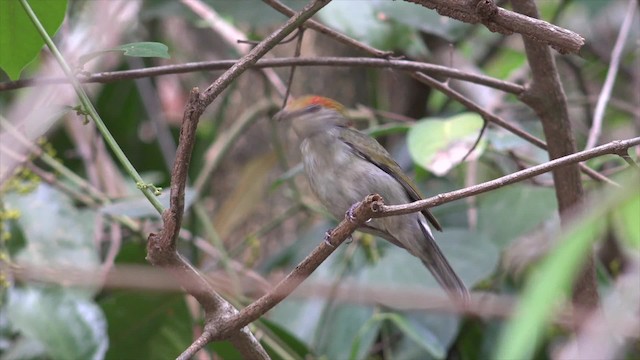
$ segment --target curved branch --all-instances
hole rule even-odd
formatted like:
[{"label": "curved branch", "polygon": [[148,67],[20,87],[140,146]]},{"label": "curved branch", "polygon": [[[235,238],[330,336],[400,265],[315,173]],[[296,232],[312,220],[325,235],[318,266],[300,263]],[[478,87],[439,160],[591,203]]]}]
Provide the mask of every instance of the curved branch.
[{"label": "curved branch", "polygon": [[[307,58],[292,57],[294,58],[261,59],[248,67],[253,68],[262,68],[300,66],[355,66],[396,69],[410,71],[421,71],[429,74],[443,76],[475,83],[518,95],[525,91],[524,86],[510,82],[501,80],[484,75],[471,73],[440,65],[404,60],[391,60],[361,57],[329,57]],[[131,70],[98,73],[79,78],[80,83],[107,83],[122,80],[199,71],[224,70],[231,68],[239,60],[222,60],[218,61],[197,62],[173,65],[168,65]],[[6,91],[30,86],[67,83],[66,78],[46,78],[44,79],[26,79],[10,82],[0,83],[0,91]]]}]

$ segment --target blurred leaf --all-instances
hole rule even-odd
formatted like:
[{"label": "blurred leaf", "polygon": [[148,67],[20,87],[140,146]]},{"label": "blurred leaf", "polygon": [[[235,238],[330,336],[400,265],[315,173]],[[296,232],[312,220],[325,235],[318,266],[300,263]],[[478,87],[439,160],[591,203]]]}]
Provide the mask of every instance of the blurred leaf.
[{"label": "blurred leaf", "polygon": [[366,43],[382,50],[402,50],[412,56],[425,55],[427,51],[416,30],[404,24],[388,18],[379,8],[381,1],[332,1],[317,14],[327,25]]},{"label": "blurred leaf", "polygon": [[[2,352],[2,360],[35,360],[47,358],[47,350],[42,343],[35,339],[22,336],[12,341],[3,339],[3,345],[0,349]],[[10,344],[10,347],[6,347]]]},{"label": "blurred leaf", "polygon": [[632,250],[636,250],[640,249],[640,192],[629,193],[630,196],[624,201],[613,209],[613,214],[614,228],[619,238],[625,242]]},{"label": "blurred leaf", "polygon": [[369,128],[364,131],[363,132],[374,138],[380,137],[388,135],[399,134],[403,134],[407,132],[411,128],[410,124],[404,123],[388,123],[383,125]]},{"label": "blurred leaf", "polygon": [[500,320],[482,320],[475,318],[471,318],[466,320],[455,347],[459,351],[460,360],[492,359],[498,339],[499,333],[501,331],[503,322]]},{"label": "blurred leaf", "polygon": [[81,67],[91,60],[102,55],[113,52],[122,52],[124,56],[137,57],[156,57],[169,59],[168,47],[164,44],[157,42],[138,42],[134,43],[130,43],[121,45],[114,48],[97,51],[86,54],[79,57],[77,66]]},{"label": "blurred leaf", "polygon": [[[449,343],[451,338],[455,338],[458,331],[458,319],[451,315],[440,313],[430,313],[418,311],[404,312],[404,317],[418,336],[419,341],[414,340],[413,338],[405,337],[393,344],[392,351],[396,358],[401,359],[447,359],[448,348],[439,345]],[[441,330],[437,332],[433,332],[434,327]]]},{"label": "blurred leaf", "polygon": [[[301,358],[305,358],[312,355],[311,351],[305,343],[304,343],[293,334],[283,327],[273,322],[266,319],[259,320],[274,334],[279,341],[283,342],[291,349]],[[263,344],[269,352],[269,345],[263,341]],[[272,354],[270,353],[271,358],[276,358],[276,354]]]},{"label": "blurred leaf", "polygon": [[[621,189],[611,190],[591,199],[590,204],[597,206],[584,207],[585,212],[571,223],[557,241],[557,245],[540,264],[536,271],[527,281],[515,314],[501,333],[496,358],[512,359],[510,358],[527,359],[532,358],[535,351],[539,344],[545,326],[551,319],[554,309],[560,300],[569,295],[572,284],[585,258],[595,241],[601,238],[606,229],[607,214],[624,206],[630,198],[634,200],[638,199],[637,184],[640,179],[636,173],[628,178]],[[637,217],[633,220],[637,227]]]},{"label": "blurred leaf", "polygon": [[448,41],[453,42],[457,41],[471,25],[440,15],[435,11],[414,3],[393,1],[395,2],[381,1],[377,1],[376,9],[387,17],[401,23],[428,34],[439,36]]},{"label": "blurred leaf", "polygon": [[[375,311],[368,306],[334,303],[323,298],[302,300],[289,297],[272,311],[272,320],[283,326],[313,347],[316,353],[331,358],[339,358],[348,352],[358,358],[364,357],[375,340],[379,325],[369,322]],[[396,288],[404,288],[408,286],[439,289],[439,286],[419,260],[402,249],[388,244],[380,261],[373,266],[368,266],[362,254],[352,259],[344,281],[351,281],[363,286],[382,287],[392,292]],[[460,229],[447,229],[444,233],[437,235],[440,246],[456,271],[469,287],[491,275],[497,263],[499,254],[498,249],[485,236]],[[458,326],[457,316],[446,314],[425,314],[424,318],[420,318],[419,323],[412,325],[419,327],[422,338],[429,344],[421,344],[432,349],[448,349],[456,334]],[[340,259],[344,253],[344,246],[338,249],[309,279],[307,283],[334,281],[341,265]],[[305,255],[323,237],[325,226],[319,226],[305,240],[299,239],[295,244],[299,253],[292,262]],[[434,350],[435,354],[440,354],[439,350]],[[309,242],[308,246],[301,243]],[[433,336],[426,336],[427,332]]]},{"label": "blurred leaf", "polygon": [[[305,299],[298,299],[294,296],[286,299],[272,310],[270,320],[285,328],[310,346],[316,354],[326,356],[331,359],[343,357],[351,351],[358,332],[373,315],[373,308],[364,306],[340,303],[336,303],[324,297]],[[330,283],[343,277],[345,273],[344,263],[346,246],[341,246],[310,277],[306,282],[320,281],[324,283]],[[375,339],[376,333],[376,328],[372,328],[359,337],[359,347],[354,351],[358,354],[358,358],[363,358]],[[307,240],[309,244],[304,244],[304,247],[317,245],[318,238],[308,235]],[[357,259],[351,259],[352,263],[362,264],[364,259],[360,256],[356,256]],[[325,233],[319,226],[313,233]]]},{"label": "blurred leaf", "polygon": [[489,192],[478,197],[478,230],[484,234],[496,245],[501,249],[519,237],[535,229],[544,221],[551,219],[557,219],[557,204],[554,190],[550,188],[544,188],[521,184],[514,184]]},{"label": "blurred leaf", "polygon": [[[11,80],[18,80],[23,69],[39,54],[44,44],[44,41],[29,18],[19,1],[10,1],[2,0],[0,4],[0,66],[7,74]],[[68,0],[48,0],[46,1],[30,1],[29,4],[49,36],[53,37],[64,20]]]},{"label": "blurred leaf", "polygon": [[274,180],[270,186],[269,191],[273,191],[280,187],[283,184],[292,179],[303,172],[303,163],[298,163],[282,174],[275,180]]},{"label": "blurred leaf", "polygon": [[7,307],[9,318],[14,327],[30,338],[39,341],[46,349],[49,356],[54,359],[102,359],[108,347],[108,338],[106,332],[107,325],[101,309],[93,302],[77,295],[61,289],[47,289],[31,287],[27,288],[10,288]]},{"label": "blurred leaf", "polygon": [[521,69],[526,62],[526,56],[522,51],[518,51],[504,47],[490,63],[486,65],[484,69],[487,75],[500,79],[508,79],[514,71]]},{"label": "blurred leaf", "polygon": [[445,358],[447,352],[445,347],[437,345],[441,345],[436,336],[432,333],[428,327],[420,326],[417,320],[412,321],[404,316],[397,314],[389,314],[388,320],[394,324],[403,333],[416,344],[433,356],[437,358]]},{"label": "blurred leaf", "polygon": [[99,303],[108,319],[110,345],[106,355],[106,359],[174,359],[191,344],[192,336],[192,320],[185,303],[183,295],[173,295],[153,293],[131,292],[121,292],[111,293]]},{"label": "blurred leaf", "polygon": [[[230,23],[239,23],[254,28],[267,27],[280,24],[288,18],[265,4],[256,4],[251,1],[243,0],[239,1],[217,0],[204,0],[209,4],[221,15],[228,19]],[[283,0],[282,3],[294,9],[299,10],[308,2],[304,0]]]},{"label": "blurred leaf", "polygon": [[588,222],[568,233],[557,243],[561,244],[549,254],[540,266],[538,270],[528,281],[515,315],[503,331],[498,347],[496,358],[511,359],[509,358],[528,359],[532,357],[542,334],[543,327],[550,319],[554,308],[562,297],[568,294],[572,281],[589,248],[594,241],[600,237],[604,230],[604,219],[593,218]]},{"label": "blurred leaf", "polygon": [[269,185],[268,181],[269,171],[276,165],[276,157],[274,151],[257,156],[244,166],[240,179],[238,180],[233,192],[225,200],[216,213],[214,220],[215,227],[219,235],[223,238],[227,236],[235,227],[246,221],[251,214],[255,209],[258,203],[255,199],[261,199],[266,192]]},{"label": "blurred leaf", "polygon": [[[463,113],[445,120],[433,118],[419,120],[409,131],[407,142],[412,159],[421,166],[439,176],[446,174],[452,167],[457,166],[474,144],[483,125],[483,119],[476,113]],[[484,141],[482,139],[475,151],[482,151]]]},{"label": "blurred leaf", "polygon": [[40,184],[34,192],[25,195],[11,194],[6,195],[6,201],[11,207],[20,211],[21,215],[17,221],[28,244],[16,256],[18,262],[39,266],[72,266],[76,268],[92,269],[99,266],[98,250],[93,240],[95,211],[88,209],[76,209],[65,195],[46,184]]},{"label": "blurred leaf", "polygon": [[[479,233],[473,233],[464,229],[447,229],[442,233],[436,234],[438,244],[456,272],[470,288],[493,273],[499,258],[499,252],[495,245],[491,243],[487,237]],[[394,246],[389,246],[379,262],[373,266],[364,268],[358,276],[358,284],[384,288],[391,293],[395,289],[408,288],[418,288],[441,289],[436,281],[420,261],[405,250]],[[457,316],[448,314],[435,314],[423,313],[419,316],[415,314],[411,316],[419,321],[420,330],[424,341],[430,343],[420,345],[433,350],[432,355],[437,358],[441,358],[441,349],[447,349],[454,340],[457,332],[459,322]]]},{"label": "blurred leaf", "polygon": [[[499,250],[489,239],[485,234],[471,232],[465,229],[455,229],[447,228],[443,233],[435,233],[438,244],[456,272],[468,287],[472,287],[492,274],[498,262],[499,256]],[[406,250],[389,245],[380,261],[373,266],[362,269],[358,277],[359,283],[375,286],[387,286],[390,291],[395,287],[417,286],[423,288],[440,289],[440,287],[419,259],[409,254]]]},{"label": "blurred leaf", "polygon": [[168,48],[165,44],[157,42],[138,42],[134,43],[130,43],[118,46],[114,49],[122,51],[125,56],[138,57],[156,57],[169,59],[170,57],[168,52]]}]

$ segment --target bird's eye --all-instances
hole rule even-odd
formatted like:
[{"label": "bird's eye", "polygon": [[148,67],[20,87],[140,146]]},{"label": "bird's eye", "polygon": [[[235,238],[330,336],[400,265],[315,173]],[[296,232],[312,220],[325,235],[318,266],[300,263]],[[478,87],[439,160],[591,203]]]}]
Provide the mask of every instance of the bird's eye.
[{"label": "bird's eye", "polygon": [[320,105],[309,105],[305,110],[306,113],[313,113],[318,111],[322,108],[321,107]]}]

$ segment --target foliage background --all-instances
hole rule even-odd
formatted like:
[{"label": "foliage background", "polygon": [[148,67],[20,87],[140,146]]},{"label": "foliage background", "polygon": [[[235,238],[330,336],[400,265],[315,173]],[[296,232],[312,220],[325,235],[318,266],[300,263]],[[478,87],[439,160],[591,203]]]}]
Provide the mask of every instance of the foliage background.
[{"label": "foliage background", "polygon": [[[197,302],[181,293],[158,270],[145,266],[145,236],[158,226],[158,216],[111,157],[93,124],[82,124],[82,116],[68,110],[61,116],[47,108],[33,133],[45,136],[38,146],[82,179],[70,180],[33,153],[2,193],[4,255],[18,275],[7,277],[0,320],[0,349],[3,359],[46,358],[175,358],[193,341],[203,322]],[[263,293],[267,284],[276,282],[311,250],[334,224],[309,192],[304,177],[294,166],[300,161],[294,136],[270,119],[282,101],[261,72],[248,71],[218,98],[201,119],[190,176],[195,185],[207,167],[215,167],[190,200],[179,250],[208,275],[228,300],[240,307]],[[417,293],[437,303],[437,284],[419,262],[405,252],[364,234],[356,234],[352,243],[342,247],[307,280],[302,288],[254,325],[254,330],[273,358],[324,357],[328,358],[469,359],[492,358],[511,309],[507,307],[495,317],[465,317],[435,310],[404,310],[395,303],[382,305],[366,297],[364,290],[396,295],[398,301]],[[475,140],[482,120],[455,102],[398,71],[348,67],[297,67],[291,90],[294,96],[310,93],[336,98],[349,107],[358,127],[375,135],[416,180],[426,197],[489,180],[547,160],[547,153],[498,128],[489,126],[473,156],[460,164],[460,156]],[[445,253],[466,283],[480,292],[517,297],[538,259],[560,239],[556,199],[549,174],[528,181],[432,209],[446,230],[437,236]],[[322,23],[375,47],[415,59],[520,82],[528,80],[527,62],[520,37],[495,34],[482,27],[464,24],[404,1],[334,1],[316,16]],[[239,57],[246,45],[230,45],[183,1],[70,1],[56,40],[73,64],[81,55],[139,41],[155,41],[168,45],[171,59],[126,57],[119,53],[107,53],[83,65],[84,71],[95,72]],[[196,72],[152,78],[86,85],[101,116],[131,162],[147,182],[166,188],[184,102],[191,86],[207,87],[221,72]],[[622,1],[548,1],[539,2],[541,18],[580,33],[588,41],[580,56],[556,56],[579,149],[583,148],[591,123],[595,102],[609,65],[611,50],[627,5]],[[598,283],[603,299],[620,296],[614,282],[628,265],[637,266],[637,238],[640,225],[635,192],[628,192],[629,210],[612,199],[603,210],[612,220],[594,232],[603,235],[599,252]],[[629,138],[640,134],[638,43],[640,33],[636,16],[614,88],[600,142]],[[251,1],[203,0],[249,39],[261,39],[286,19],[263,3]],[[474,101],[542,138],[542,130],[534,113],[514,97],[494,89],[453,80],[449,84]],[[305,32],[301,56],[360,56],[359,52],[310,30]],[[544,330],[543,345],[530,357],[549,358],[572,338],[557,322]],[[626,162],[613,156],[593,159],[587,165],[624,184]],[[1,92],[2,117],[14,121],[13,113],[33,94],[30,89]],[[48,52],[44,50],[20,75],[24,78],[53,73]],[[46,85],[34,90],[63,99],[58,106],[75,106],[78,101],[64,96],[65,85]],[[623,332],[620,358],[633,358],[639,355],[638,339]],[[228,343],[212,343],[207,350],[226,360],[239,356]],[[272,50],[273,56],[293,56],[295,41]],[[86,182],[102,193],[103,199],[86,203]],[[601,186],[585,179],[589,191],[603,200],[615,196],[598,190]],[[112,219],[124,217],[134,220],[134,230]],[[286,81],[290,69],[275,69],[277,76]],[[232,135],[239,121],[247,121],[236,138]],[[298,9],[306,2],[288,1]],[[14,52],[0,52],[5,60]]]}]

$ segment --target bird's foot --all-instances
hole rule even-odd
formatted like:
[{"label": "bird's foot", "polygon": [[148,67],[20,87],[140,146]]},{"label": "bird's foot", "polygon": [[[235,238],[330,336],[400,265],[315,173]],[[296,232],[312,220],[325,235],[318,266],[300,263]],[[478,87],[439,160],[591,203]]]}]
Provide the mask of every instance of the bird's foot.
[{"label": "bird's foot", "polygon": [[325,232],[324,239],[325,244],[333,248],[335,248],[335,246],[330,242],[333,229],[330,229]]}]

